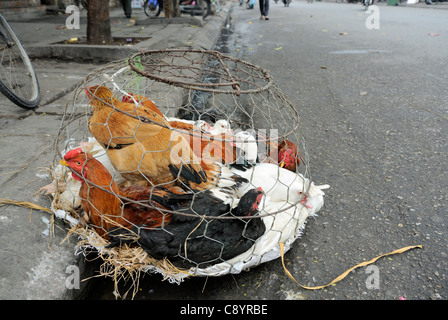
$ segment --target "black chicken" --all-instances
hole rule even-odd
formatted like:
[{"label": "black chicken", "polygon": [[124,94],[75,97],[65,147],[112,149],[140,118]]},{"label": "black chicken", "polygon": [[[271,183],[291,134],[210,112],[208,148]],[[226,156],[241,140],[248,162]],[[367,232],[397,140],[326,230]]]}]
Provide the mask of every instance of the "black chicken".
[{"label": "black chicken", "polygon": [[[242,196],[237,206],[233,209],[227,204],[207,191],[194,194],[186,200],[186,195],[172,196],[165,205],[171,207],[176,212],[195,215],[187,216],[173,213],[171,223],[161,229],[146,229],[140,226],[134,226],[131,231],[127,229],[117,228],[110,231],[109,236],[112,242],[110,246],[114,246],[119,244],[136,242],[152,257],[158,259],[168,258],[175,266],[187,268],[193,266],[202,268],[228,260],[248,250],[261,235],[265,234],[265,226],[261,218],[249,219],[211,219],[207,217],[232,217],[252,216],[256,214],[263,195],[261,188],[250,190]],[[139,236],[137,240],[135,234]]]}]

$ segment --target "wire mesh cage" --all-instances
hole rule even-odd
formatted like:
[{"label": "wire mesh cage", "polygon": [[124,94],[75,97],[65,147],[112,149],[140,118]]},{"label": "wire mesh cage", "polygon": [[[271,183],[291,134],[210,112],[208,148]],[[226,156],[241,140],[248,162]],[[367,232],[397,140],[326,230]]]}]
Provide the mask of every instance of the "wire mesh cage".
[{"label": "wire mesh cage", "polygon": [[108,64],[90,73],[74,92],[67,104],[55,145],[54,181],[53,210],[76,219],[74,231],[83,237],[79,248],[94,247],[108,263],[103,274],[117,275],[117,271],[158,272],[177,284],[188,276],[219,276],[240,271],[280,257],[280,242],[287,250],[299,236],[307,218],[321,209],[325,186],[317,186],[311,181],[308,157],[297,109],[275,83],[267,71],[253,64],[212,51],[185,49],[167,49],[140,52],[127,59]]}]

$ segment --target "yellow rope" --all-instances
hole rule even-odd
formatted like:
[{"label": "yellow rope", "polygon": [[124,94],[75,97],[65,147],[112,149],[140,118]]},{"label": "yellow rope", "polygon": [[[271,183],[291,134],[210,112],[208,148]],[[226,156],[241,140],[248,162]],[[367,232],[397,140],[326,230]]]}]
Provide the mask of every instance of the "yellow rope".
[{"label": "yellow rope", "polygon": [[332,281],[328,284],[320,286],[310,287],[305,286],[298,283],[292,275],[287,269],[284,262],[284,244],[280,242],[281,261],[286,274],[296,283],[301,287],[308,290],[316,290],[324,288],[334,284],[342,280],[353,270],[360,267],[366,266],[375,262],[379,259],[386,256],[403,253],[404,252],[416,248],[422,248],[422,245],[417,245],[404,247],[400,249],[378,256],[369,261],[363,262],[356,265],[350,268]]}]

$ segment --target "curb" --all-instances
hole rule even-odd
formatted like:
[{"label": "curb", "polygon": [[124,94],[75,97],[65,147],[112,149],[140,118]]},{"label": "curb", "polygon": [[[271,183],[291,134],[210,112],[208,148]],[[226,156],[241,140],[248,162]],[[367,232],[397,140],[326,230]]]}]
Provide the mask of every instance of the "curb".
[{"label": "curb", "polygon": [[[157,33],[151,35],[151,38],[134,45],[125,46],[113,45],[98,45],[68,44],[54,43],[49,45],[48,43],[40,43],[27,46],[27,51],[30,58],[54,58],[74,60],[92,60],[102,62],[108,62],[123,59],[142,50],[153,50],[171,47],[169,39]],[[209,17],[207,21],[194,17],[164,18],[139,19],[135,21],[135,25],[141,26],[162,25],[193,25],[198,27],[198,30],[194,36],[194,40],[188,41],[194,44],[198,43],[199,48],[211,50],[220,34],[220,30],[223,24],[227,20],[231,10],[232,2],[228,1],[219,13]]]}]

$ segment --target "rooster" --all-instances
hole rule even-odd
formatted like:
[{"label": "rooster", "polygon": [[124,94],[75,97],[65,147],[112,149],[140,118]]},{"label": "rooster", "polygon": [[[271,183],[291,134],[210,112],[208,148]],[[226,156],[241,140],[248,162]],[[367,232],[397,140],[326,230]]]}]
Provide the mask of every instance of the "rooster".
[{"label": "rooster", "polygon": [[[83,218],[85,222],[91,224],[100,236],[107,237],[107,233],[111,227],[118,226],[129,228],[134,224],[143,225],[146,227],[155,228],[169,223],[171,219],[171,215],[164,212],[165,207],[161,204],[167,197],[180,192],[175,189],[171,191],[141,186],[126,187],[119,189],[111,175],[103,165],[89,154],[83,152],[81,148],[69,150],[59,164],[66,166],[71,169],[73,178],[81,182],[81,186],[79,190],[79,197],[81,200],[81,206],[85,214]],[[157,197],[159,202],[152,200]],[[138,204],[138,202],[142,203],[147,205]]]},{"label": "rooster", "polygon": [[[170,125],[163,116],[142,104],[137,106],[133,103],[122,102],[115,98],[110,90],[103,86],[88,87],[87,93],[93,106],[93,114],[89,120],[89,130],[96,139],[106,150],[110,160],[116,170],[126,179],[132,181],[137,181],[143,184],[171,184],[176,183],[198,189],[208,188],[211,184],[215,184],[220,170],[212,164],[206,164],[195,155],[186,139],[179,133],[171,129]],[[125,111],[128,115],[124,114],[120,111]]]},{"label": "rooster", "polygon": [[[237,206],[232,209],[217,198],[208,198],[204,201],[198,200],[177,205],[172,205],[172,210],[193,215],[193,217],[188,217],[172,214],[171,223],[162,230],[149,230],[141,226],[134,226],[131,232],[126,229],[115,228],[111,233],[112,245],[117,245],[122,243],[137,242],[151,257],[158,259],[167,258],[178,267],[185,267],[196,266],[201,268],[227,260],[240,254],[252,247],[256,240],[266,232],[265,225],[260,218],[248,219],[238,219],[238,217],[253,216],[258,213],[258,207],[263,195],[262,190],[258,188],[250,190],[239,199]],[[232,219],[214,219],[210,217],[232,217]]]}]

